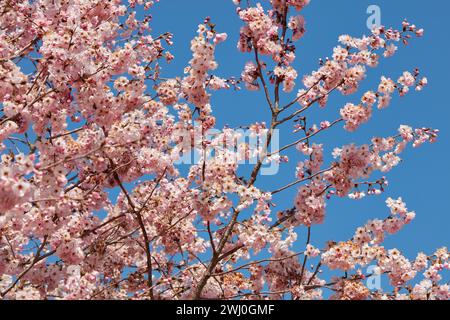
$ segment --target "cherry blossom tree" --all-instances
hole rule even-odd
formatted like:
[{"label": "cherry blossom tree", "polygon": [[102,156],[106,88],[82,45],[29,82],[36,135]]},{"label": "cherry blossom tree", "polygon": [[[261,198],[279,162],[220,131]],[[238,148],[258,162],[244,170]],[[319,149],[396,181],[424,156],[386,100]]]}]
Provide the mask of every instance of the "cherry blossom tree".
[{"label": "cherry blossom tree", "polygon": [[[206,17],[191,43],[192,57],[182,76],[166,79],[160,64],[175,58],[168,50],[172,44],[172,34],[151,34],[152,0],[1,0],[0,7],[0,296],[4,299],[440,299],[450,299],[450,288],[443,280],[442,271],[449,268],[449,253],[445,247],[428,254],[420,252],[412,262],[398,250],[383,247],[384,238],[401,230],[416,217],[401,199],[387,199],[386,220],[372,220],[355,231],[353,238],[318,248],[312,246],[311,229],[325,221],[327,200],[333,197],[359,198],[380,195],[387,186],[385,174],[401,163],[400,155],[408,148],[435,141],[439,131],[426,127],[414,129],[404,124],[389,137],[375,137],[363,145],[338,146],[333,153],[334,161],[327,163],[320,137],[337,124],[352,132],[369,121],[373,113],[388,107],[392,97],[422,90],[428,82],[417,69],[382,78],[372,91],[363,93],[336,111],[336,120],[310,124],[307,116],[325,107],[331,94],[355,95],[368,70],[424,34],[423,30],[405,20],[399,29],[375,27],[370,35],[359,38],[342,35],[330,58],[321,61],[316,71],[301,77],[293,67],[297,48],[305,31],[305,19],[300,13],[310,0],[261,0],[261,4],[234,0],[242,25],[236,52],[249,57],[240,76],[225,78],[212,74],[218,65],[214,52],[227,37]],[[237,90],[260,90],[272,117],[246,126],[251,135],[266,142],[255,148],[244,142],[227,149],[223,143],[238,140],[238,132],[228,128],[209,134],[217,125],[210,99],[215,90],[226,90],[230,95]],[[257,184],[263,166],[273,163],[284,165],[286,149],[298,150],[296,173],[276,190],[265,190]],[[277,130],[291,135],[293,128],[298,141],[273,150],[273,139]],[[385,290],[367,288],[367,276],[385,276],[391,283]],[[180,158],[194,153],[199,156],[184,175],[179,168]],[[276,203],[276,195],[290,188],[298,191],[291,203]],[[257,155],[249,176],[240,176],[241,163]],[[298,244],[297,234],[307,234],[307,244]],[[365,274],[363,269],[374,264],[373,274]],[[274,185],[281,182],[274,176]]]}]

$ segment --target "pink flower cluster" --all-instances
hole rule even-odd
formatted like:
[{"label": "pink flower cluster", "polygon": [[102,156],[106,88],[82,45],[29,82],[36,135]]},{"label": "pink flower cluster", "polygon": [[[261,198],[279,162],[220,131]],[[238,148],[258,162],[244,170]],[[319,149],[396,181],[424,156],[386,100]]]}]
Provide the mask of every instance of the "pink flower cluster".
[{"label": "pink flower cluster", "polygon": [[[393,234],[398,232],[404,224],[409,223],[414,217],[414,213],[408,211],[401,199],[394,200],[389,198],[386,202],[391,211],[391,215],[383,221],[379,220],[370,221],[363,227],[358,228],[353,238],[349,241],[330,245],[326,252],[322,254],[322,262],[332,269],[338,269],[346,271],[354,268],[358,265],[365,266],[376,260],[377,267],[375,272],[379,275],[387,274],[393,287],[401,287],[417,277],[419,271],[427,268],[429,261],[433,261],[432,265],[424,274],[425,278],[434,278],[435,284],[432,284],[425,280],[416,285],[410,292],[409,296],[400,295],[395,299],[418,299],[423,298],[423,292],[433,291],[437,295],[448,296],[448,287],[436,284],[441,279],[439,272],[449,267],[448,262],[449,257],[446,248],[439,249],[434,255],[442,257],[438,259],[433,259],[420,252],[413,264],[396,249],[387,250],[379,245],[383,242],[385,233]],[[347,295],[356,295],[364,299],[370,298],[370,291],[360,282],[366,278],[362,275],[346,283],[339,279],[335,285],[340,288],[351,283],[362,290],[362,296],[354,292],[355,288],[351,289],[347,293],[338,291],[339,298],[343,299]],[[357,299],[356,296],[346,298]]]},{"label": "pink flower cluster", "polygon": [[304,35],[305,31],[305,20],[303,16],[295,16],[290,18],[288,25],[289,29],[291,29],[293,33],[292,38],[293,41],[296,41],[300,39]]},{"label": "pink flower cluster", "polygon": [[320,181],[313,181],[310,185],[306,185],[301,187],[298,192],[295,201],[295,205],[296,211],[295,215],[296,225],[303,225],[310,226],[315,224],[319,224],[323,223],[325,216],[325,211],[326,205],[324,193],[325,184]]},{"label": "pink flower cluster", "polygon": [[345,122],[345,129],[349,131],[354,131],[358,129],[360,125],[369,121],[371,117],[372,113],[372,109],[370,105],[366,107],[362,105],[355,105],[351,103],[347,103],[344,107],[340,112],[342,118]]},{"label": "pink flower cluster", "polygon": [[214,30],[208,30],[206,25],[200,24],[198,30],[198,35],[191,43],[191,50],[193,53],[193,57],[190,61],[190,66],[185,69],[185,73],[189,74],[182,80],[182,93],[186,96],[186,100],[194,105],[199,109],[202,116],[207,118],[210,113],[209,96],[206,90],[208,71],[215,70],[218,65],[214,59],[215,46],[226,39],[226,34],[216,34]]},{"label": "pink flower cluster", "polygon": [[0,168],[0,212],[6,212],[21,204],[25,203],[30,200],[33,194],[32,186],[24,177],[34,171],[34,164],[33,162],[34,156],[27,157],[20,153],[13,158],[4,154],[2,157],[2,165]]},{"label": "pink flower cluster", "polygon": [[297,71],[293,68],[289,66],[285,68],[281,67],[277,67],[273,70],[275,75],[279,80],[279,81],[283,83],[284,87],[283,88],[284,92],[290,92],[294,89],[295,85],[295,80],[297,77]]},{"label": "pink flower cluster", "polygon": [[258,76],[259,74],[258,67],[252,62],[247,62],[243,71],[241,75],[241,77],[245,84],[247,89],[250,90],[259,90]]},{"label": "pink flower cluster", "polygon": [[[319,99],[320,106],[325,106],[327,101],[328,93],[336,89],[346,95],[354,93],[358,88],[361,81],[365,78],[366,66],[373,67],[377,66],[380,55],[377,52],[381,50],[389,51],[389,55],[385,54],[386,57],[395,54],[396,48],[393,43],[402,41],[406,44],[412,33],[418,37],[422,36],[421,32],[416,32],[415,28],[411,29],[407,28],[402,31],[381,27],[373,30],[372,35],[361,38],[356,38],[346,35],[340,36],[339,41],[346,47],[338,46],[333,49],[333,56],[331,60],[327,59],[318,70],[309,75],[304,77],[303,82],[307,89],[301,89],[298,93],[298,102],[303,106],[307,106]],[[380,98],[380,106],[382,107],[390,102],[390,96],[396,87],[394,83],[383,77],[380,89],[385,95]],[[360,119],[360,121],[365,122],[370,112],[371,107],[364,111],[362,105],[358,108],[354,108],[355,112],[355,118]],[[427,82],[426,78],[416,81],[416,89],[420,90]],[[406,93],[410,83],[400,79],[404,86],[403,89],[399,90],[400,94]],[[350,130],[355,130],[355,125],[349,125]]]},{"label": "pink flower cluster", "polygon": [[278,31],[278,27],[271,18],[271,17],[264,12],[264,9],[261,4],[257,4],[257,6],[246,9],[238,9],[238,13],[241,20],[245,22],[245,26],[240,29],[240,37],[238,47],[242,52],[250,52],[254,46],[260,54],[273,56],[274,58],[278,56],[282,50],[281,44],[277,43]]}]

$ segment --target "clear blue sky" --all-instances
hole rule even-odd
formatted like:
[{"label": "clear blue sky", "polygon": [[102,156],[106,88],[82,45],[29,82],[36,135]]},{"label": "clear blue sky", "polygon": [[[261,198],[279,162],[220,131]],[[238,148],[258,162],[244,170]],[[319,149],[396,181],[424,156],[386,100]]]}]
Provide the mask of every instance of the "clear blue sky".
[{"label": "clear blue sky", "polygon": [[[374,115],[371,122],[352,134],[345,132],[341,126],[333,128],[328,134],[319,136],[315,141],[324,143],[327,151],[350,142],[365,143],[373,136],[388,136],[395,132],[400,124],[408,124],[414,127],[430,126],[441,130],[439,141],[432,145],[426,145],[418,149],[409,148],[403,155],[404,162],[387,175],[390,185],[383,195],[358,201],[334,199],[328,203],[328,212],[325,224],[313,228],[312,243],[321,247],[326,240],[345,240],[351,237],[356,227],[373,218],[384,218],[389,214],[384,202],[387,197],[403,197],[409,209],[417,212],[416,220],[396,235],[388,237],[385,246],[398,248],[411,258],[421,249],[431,254],[435,248],[450,244],[449,237],[450,216],[448,208],[450,173],[448,162],[450,139],[448,123],[450,116],[446,86],[450,69],[450,46],[445,22],[450,14],[450,5],[449,1],[433,0],[427,2],[412,0],[344,0],[340,1],[322,0],[312,0],[310,5],[303,11],[307,22],[307,33],[299,44],[295,66],[301,75],[316,69],[318,60],[330,55],[339,35],[345,33],[356,36],[368,33],[366,8],[373,3],[381,7],[383,25],[399,27],[404,17],[426,30],[425,38],[414,40],[409,47],[403,47],[395,57],[383,60],[378,68],[369,70],[369,77],[364,81],[361,91],[375,88],[382,73],[395,79],[404,71],[419,67],[431,84],[421,93],[414,93],[404,98],[396,97],[389,108]],[[244,64],[251,56],[238,53],[236,46],[240,24],[231,0],[161,0],[152,10],[154,35],[170,30],[175,36],[172,50],[176,60],[162,71],[165,76],[181,75],[191,56],[189,44],[198,26],[206,16],[210,16],[220,32],[228,32],[229,39],[218,47],[217,58],[220,65],[215,74],[225,77],[239,76]],[[261,92],[253,93],[243,90],[239,93],[225,91],[214,94],[212,101],[214,113],[218,120],[218,127],[228,124],[232,126],[264,121],[269,122],[269,115]],[[271,190],[293,180],[295,163],[302,158],[294,152],[290,154],[291,163],[282,167],[279,176],[261,179],[259,185],[262,189]],[[315,108],[311,116],[317,119],[323,117],[329,120],[337,119],[340,108],[347,102],[357,102],[361,94],[344,98],[337,93],[331,100],[325,112]],[[283,208],[291,207],[295,189],[276,198],[276,202]],[[285,127],[280,139],[286,143],[296,140],[290,133],[291,127]],[[376,179],[383,174],[374,174]]]}]

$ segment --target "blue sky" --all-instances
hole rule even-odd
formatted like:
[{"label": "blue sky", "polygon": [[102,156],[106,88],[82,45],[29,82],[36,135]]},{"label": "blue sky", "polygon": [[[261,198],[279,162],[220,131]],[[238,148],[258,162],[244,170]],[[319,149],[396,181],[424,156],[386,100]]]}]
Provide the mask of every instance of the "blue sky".
[{"label": "blue sky", "polygon": [[[408,124],[414,127],[430,126],[441,130],[439,141],[432,145],[426,145],[418,149],[409,148],[403,155],[404,162],[387,175],[390,185],[383,195],[358,201],[334,198],[328,204],[328,214],[324,224],[313,228],[312,243],[321,247],[326,240],[345,240],[351,237],[356,227],[370,219],[387,217],[388,211],[384,202],[387,197],[403,197],[409,209],[417,212],[417,219],[396,235],[388,237],[385,246],[398,248],[412,259],[418,250],[432,253],[434,249],[449,244],[449,231],[450,219],[448,208],[450,173],[448,162],[450,139],[448,124],[450,114],[447,97],[448,89],[444,86],[448,83],[450,46],[445,24],[450,8],[449,1],[431,0],[425,6],[423,1],[407,0],[388,1],[384,0],[344,0],[340,1],[312,0],[310,5],[303,11],[307,25],[307,34],[298,44],[296,68],[301,76],[317,68],[319,59],[330,55],[339,35],[344,33],[356,36],[368,34],[366,8],[373,3],[381,7],[382,25],[399,27],[404,18],[425,29],[425,38],[413,40],[410,46],[401,48],[395,57],[382,60],[378,68],[370,70],[360,90],[375,89],[382,74],[396,79],[404,71],[419,67],[431,84],[421,93],[413,93],[403,98],[396,97],[388,109],[375,113],[371,122],[352,135],[339,126],[313,140],[324,144],[327,151],[351,142],[364,144],[374,136],[388,136],[394,133],[401,124]],[[206,16],[210,16],[219,32],[228,32],[229,39],[218,47],[216,55],[219,67],[215,74],[225,77],[239,76],[246,61],[251,60],[252,56],[238,53],[236,45],[241,24],[235,12],[235,7],[231,0],[163,0],[152,9],[154,35],[170,30],[175,35],[172,50],[176,60],[162,70],[165,76],[179,76],[191,57],[190,40],[194,37],[198,25]],[[262,92],[242,92],[224,91],[214,94],[212,100],[213,109],[218,121],[218,128],[226,124],[233,126],[270,120]],[[302,158],[299,154],[291,151],[289,164],[282,167],[280,173],[274,177],[261,177],[258,186],[265,190],[271,190],[294,180],[295,163]],[[335,120],[341,107],[347,102],[357,102],[360,97],[360,93],[346,98],[335,93],[326,110],[315,108],[307,115],[315,119]],[[280,208],[291,208],[295,188],[275,198]],[[281,135],[282,143],[296,141],[290,126],[284,126]],[[300,231],[299,241],[303,242],[304,234]],[[383,174],[374,174],[375,179]]]}]

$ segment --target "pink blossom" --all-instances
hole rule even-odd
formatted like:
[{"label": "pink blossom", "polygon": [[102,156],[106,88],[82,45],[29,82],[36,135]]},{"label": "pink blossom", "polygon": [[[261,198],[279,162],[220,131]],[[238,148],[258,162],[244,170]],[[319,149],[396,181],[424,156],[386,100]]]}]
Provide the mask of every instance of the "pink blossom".
[{"label": "pink blossom", "polygon": [[304,34],[305,32],[305,21],[303,16],[299,15],[300,16],[295,16],[291,17],[288,26],[292,31],[293,33],[292,39],[295,41],[299,40]]}]

